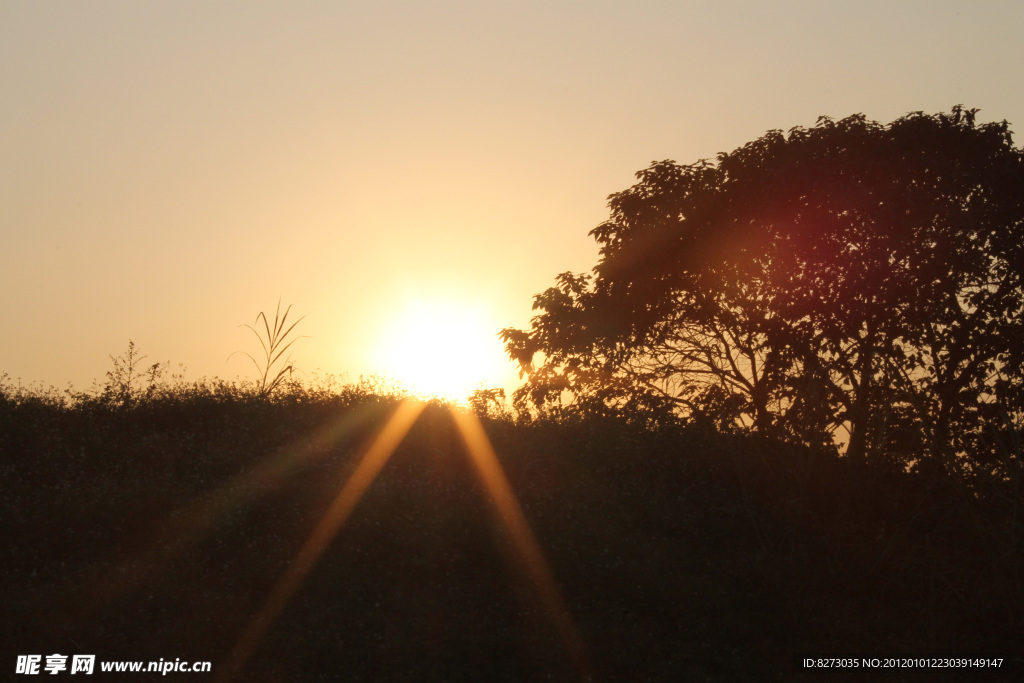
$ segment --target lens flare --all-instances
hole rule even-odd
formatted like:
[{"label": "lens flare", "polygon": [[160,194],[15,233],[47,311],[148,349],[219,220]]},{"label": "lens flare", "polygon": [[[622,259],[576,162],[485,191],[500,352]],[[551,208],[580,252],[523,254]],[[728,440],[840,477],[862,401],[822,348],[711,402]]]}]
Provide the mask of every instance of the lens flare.
[{"label": "lens flare", "polygon": [[[408,399],[400,404],[366,451],[359,463],[286,571],[277,582],[218,671],[217,681],[228,681],[238,674],[271,626],[317,562],[423,411],[425,403]],[[584,642],[577,629],[544,555],[518,503],[483,427],[475,415],[464,411],[450,411],[466,450],[481,481],[490,495],[497,516],[506,530],[516,559],[535,589],[537,596],[582,680],[595,680]]]},{"label": "lens flare", "polygon": [[228,516],[253,504],[276,485],[292,476],[302,465],[322,456],[373,420],[380,418],[380,412],[375,408],[362,406],[327,424],[302,441],[285,447],[213,490],[170,512],[163,524],[152,530],[147,551],[124,558],[94,581],[85,593],[91,599],[78,604],[73,617],[83,623],[92,619],[94,614],[107,608],[110,604],[153,580],[173,565],[173,560],[214,533],[219,522]]},{"label": "lens flare", "polygon": [[398,407],[368,449],[362,459],[289,567],[276,585],[223,664],[218,670],[221,674],[218,680],[229,680],[244,664],[267,630],[291,598],[339,530],[344,524],[365,492],[373,482],[423,410],[425,404],[419,401],[405,400]]},{"label": "lens flare", "polygon": [[474,414],[462,411],[452,413],[461,436],[479,476],[491,497],[497,513],[506,529],[515,550],[517,558],[536,588],[542,603],[580,675],[582,680],[593,680],[592,671],[584,642],[575,626],[569,609],[559,589],[543,553],[528,523],[505,475],[494,450],[479,420]]}]

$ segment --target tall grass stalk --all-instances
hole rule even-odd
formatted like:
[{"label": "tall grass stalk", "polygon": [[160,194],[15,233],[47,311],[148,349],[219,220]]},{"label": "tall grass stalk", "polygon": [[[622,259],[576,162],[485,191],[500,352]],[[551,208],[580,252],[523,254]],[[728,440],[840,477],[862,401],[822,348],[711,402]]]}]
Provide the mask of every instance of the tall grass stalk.
[{"label": "tall grass stalk", "polygon": [[262,329],[263,334],[252,325],[243,325],[252,331],[259,341],[264,353],[262,365],[248,352],[241,352],[251,360],[259,373],[257,392],[262,397],[267,397],[274,393],[294,370],[294,364],[289,360],[283,360],[284,365],[274,374],[274,368],[291,345],[306,335],[296,337],[286,342],[286,340],[298,323],[303,320],[304,316],[285,328],[291,308],[291,304],[281,316],[279,299],[275,313],[274,324],[270,324],[267,315],[261,311],[256,317],[254,325],[259,326],[261,319],[263,324]]}]

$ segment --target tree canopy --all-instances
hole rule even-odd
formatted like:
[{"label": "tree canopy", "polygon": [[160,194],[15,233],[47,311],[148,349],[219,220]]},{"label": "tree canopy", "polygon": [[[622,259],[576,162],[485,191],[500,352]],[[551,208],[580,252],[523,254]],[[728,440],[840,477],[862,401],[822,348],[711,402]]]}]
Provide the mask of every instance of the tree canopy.
[{"label": "tree canopy", "polygon": [[912,113],[884,125],[857,114],[837,121],[822,116],[813,127],[774,130],[736,150],[688,165],[662,160],[637,173],[637,184],[609,197],[610,218],[591,232],[601,250],[592,273],[558,275],[554,286],[534,298],[535,315],[528,330],[504,329],[501,338],[527,380],[514,399],[521,408],[624,412],[644,420],[667,414],[711,422],[722,429],[747,429],[790,442],[844,450],[848,456],[909,466],[1005,475],[1020,468],[1024,398],[1024,153],[1014,146],[1007,122],[978,124],[975,111],[958,106],[943,114]]}]

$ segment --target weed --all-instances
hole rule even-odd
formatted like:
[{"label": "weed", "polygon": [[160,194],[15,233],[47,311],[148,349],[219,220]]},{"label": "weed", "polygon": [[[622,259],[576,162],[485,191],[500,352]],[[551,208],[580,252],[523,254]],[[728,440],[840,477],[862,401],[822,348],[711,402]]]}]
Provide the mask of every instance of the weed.
[{"label": "weed", "polygon": [[110,356],[114,368],[106,373],[108,379],[101,396],[106,402],[119,405],[123,407],[130,407],[138,397],[141,392],[141,384],[145,382],[147,396],[152,394],[164,372],[164,365],[160,363],[155,363],[143,369],[142,362],[147,357],[138,354],[133,340],[129,339],[128,348],[120,357]]}]

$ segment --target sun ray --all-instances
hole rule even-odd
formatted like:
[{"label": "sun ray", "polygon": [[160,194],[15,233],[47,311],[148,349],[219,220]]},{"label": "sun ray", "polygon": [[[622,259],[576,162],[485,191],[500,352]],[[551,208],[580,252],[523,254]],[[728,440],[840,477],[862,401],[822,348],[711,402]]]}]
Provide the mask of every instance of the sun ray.
[{"label": "sun ray", "polygon": [[453,417],[476,470],[492,499],[496,510],[512,542],[518,559],[537,590],[542,603],[580,675],[582,680],[593,680],[592,670],[584,642],[575,625],[568,607],[559,589],[542,550],[535,537],[510,486],[495,452],[478,418],[468,411],[452,411]]},{"label": "sun ray", "polygon": [[155,578],[173,564],[173,559],[210,535],[224,517],[254,503],[306,462],[320,457],[379,415],[379,410],[364,405],[325,425],[310,437],[283,448],[222,485],[169,512],[164,522],[151,532],[147,551],[124,558],[102,574],[85,593],[91,598],[79,606],[75,618],[86,622],[96,612]]},{"label": "sun ray", "polygon": [[245,663],[268,629],[286,605],[354,509],[365,492],[373,482],[425,407],[423,402],[406,399],[400,404],[367,450],[360,462],[288,568],[272,589],[268,597],[251,621],[222,665],[218,669],[220,682],[230,680]]},{"label": "sun ray", "polygon": [[[366,451],[359,463],[285,572],[276,583],[218,670],[217,681],[231,681],[240,671],[271,626],[296,592],[424,409],[424,402],[407,399],[399,405]],[[541,603],[582,680],[592,680],[592,671],[584,642],[577,629],[544,555],[518,503],[490,442],[476,416],[464,411],[452,411],[452,415],[469,457],[494,503],[495,510],[511,541],[515,556],[537,592]]]}]

